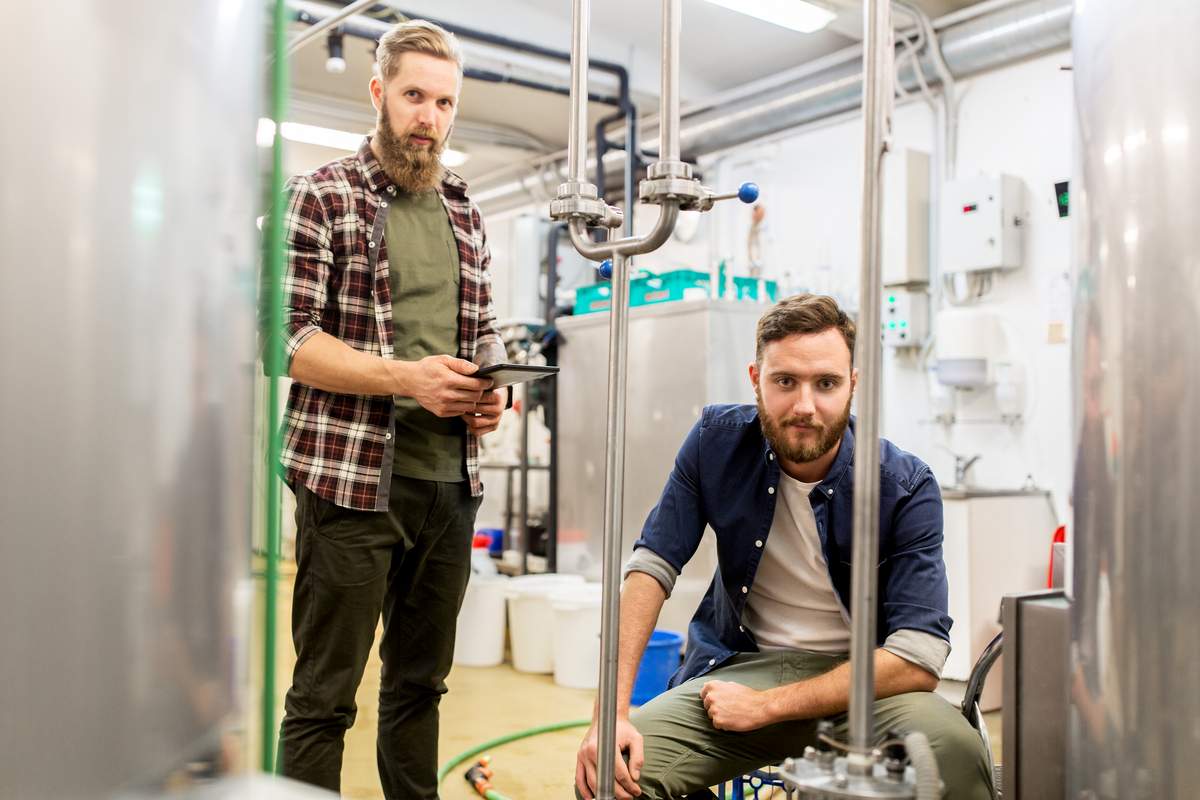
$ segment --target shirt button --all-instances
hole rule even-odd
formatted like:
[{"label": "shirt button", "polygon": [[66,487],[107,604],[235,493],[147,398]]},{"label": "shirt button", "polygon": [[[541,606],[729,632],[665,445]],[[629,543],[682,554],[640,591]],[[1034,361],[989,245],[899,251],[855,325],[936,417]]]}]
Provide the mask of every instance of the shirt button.
[{"label": "shirt button", "polygon": [[828,489],[826,493],[830,496],[832,496],[834,492],[833,489]]},{"label": "shirt button", "polygon": [[773,487],[768,487],[768,494],[772,494],[772,496],[775,492],[775,488]]},{"label": "shirt button", "polygon": [[739,624],[739,631],[741,632],[745,632],[745,630],[744,626],[740,626]]},{"label": "shirt button", "polygon": [[763,545],[763,541],[760,539],[755,541],[755,546],[760,549]]},{"label": "shirt button", "polygon": [[381,201],[381,207],[385,208],[388,207],[388,203],[385,201]]},{"label": "shirt button", "polygon": [[716,662],[716,659],[710,659],[708,663],[709,665],[710,666],[714,666]]},{"label": "shirt button", "polygon": [[741,590],[743,594],[747,594],[748,592],[748,588],[747,586],[743,586],[742,585]]},{"label": "shirt button", "polygon": [[394,186],[389,186],[387,189],[388,193],[394,195],[396,190]]},{"label": "shirt button", "polygon": [[769,460],[773,460],[772,461],[776,458],[775,457],[773,453],[769,453],[768,456]]},{"label": "shirt button", "polygon": [[369,248],[374,248],[376,245],[374,241],[369,241],[369,245],[368,243]]},{"label": "shirt button", "polygon": [[385,434],[385,438],[386,440],[390,440],[392,439],[392,435],[390,432]]}]

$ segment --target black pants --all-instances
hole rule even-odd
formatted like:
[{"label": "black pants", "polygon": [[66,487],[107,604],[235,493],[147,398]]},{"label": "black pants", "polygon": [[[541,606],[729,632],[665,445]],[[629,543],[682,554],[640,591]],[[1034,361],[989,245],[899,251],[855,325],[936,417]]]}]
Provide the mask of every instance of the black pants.
[{"label": "black pants", "polygon": [[479,499],[470,497],[469,482],[443,483],[397,477],[392,480],[389,512],[366,512],[343,509],[297,485],[297,566],[292,621],[297,660],[280,735],[279,760],[281,774],[339,792],[345,731],[353,725],[357,711],[355,698],[382,611],[384,631],[380,647],[382,663],[377,747],[378,769],[387,800],[431,800],[437,797],[438,706],[452,662],[456,621],[468,578],[472,530]]}]

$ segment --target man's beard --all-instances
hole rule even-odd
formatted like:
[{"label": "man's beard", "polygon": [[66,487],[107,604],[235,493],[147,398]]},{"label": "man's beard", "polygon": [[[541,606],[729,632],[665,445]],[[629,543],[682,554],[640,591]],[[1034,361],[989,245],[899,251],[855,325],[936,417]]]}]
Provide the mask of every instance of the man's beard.
[{"label": "man's beard", "polygon": [[[385,103],[380,107],[375,134],[376,154],[384,173],[404,192],[417,193],[435,188],[441,180],[444,171],[439,157],[445,146],[445,141],[437,139],[436,132],[428,129],[419,129],[403,137],[397,135],[390,122]],[[425,147],[411,142],[411,136],[420,136],[433,140],[434,144]]]},{"label": "man's beard", "polygon": [[[839,443],[849,422],[852,398],[848,398],[845,409],[838,419],[828,426],[822,425],[815,420],[789,416],[777,421],[769,415],[763,403],[760,391],[756,389],[757,406],[761,428],[772,449],[782,458],[794,463],[809,463],[822,457]],[[812,427],[817,432],[817,440],[814,444],[794,443],[785,435],[787,427],[801,422]]]}]

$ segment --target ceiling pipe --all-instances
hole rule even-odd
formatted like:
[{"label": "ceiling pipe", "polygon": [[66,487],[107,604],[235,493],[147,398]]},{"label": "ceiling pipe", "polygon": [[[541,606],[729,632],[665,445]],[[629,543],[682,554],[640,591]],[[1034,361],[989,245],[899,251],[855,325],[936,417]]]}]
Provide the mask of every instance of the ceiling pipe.
[{"label": "ceiling pipe", "polygon": [[[860,63],[838,59],[830,67],[814,74],[807,74],[790,83],[759,92],[683,117],[680,144],[684,157],[694,159],[860,107],[862,79]],[[996,11],[945,28],[935,19],[934,28],[943,27],[939,36],[944,62],[954,77],[961,78],[1069,47],[1072,0],[1022,0],[1001,5]],[[535,200],[527,190],[529,174],[537,174],[534,183],[553,185],[565,180],[561,165],[566,152],[542,157],[527,164],[525,177],[488,181],[487,177],[475,179],[473,196],[484,209],[495,212],[520,206]],[[925,53],[921,62],[931,86],[939,86],[936,67]],[[605,169],[615,171],[624,161],[621,151],[610,151],[604,158]],[[649,123],[643,127],[643,140],[650,149],[657,146],[658,130]],[[900,76],[900,82],[911,90],[918,86],[910,70]]]}]

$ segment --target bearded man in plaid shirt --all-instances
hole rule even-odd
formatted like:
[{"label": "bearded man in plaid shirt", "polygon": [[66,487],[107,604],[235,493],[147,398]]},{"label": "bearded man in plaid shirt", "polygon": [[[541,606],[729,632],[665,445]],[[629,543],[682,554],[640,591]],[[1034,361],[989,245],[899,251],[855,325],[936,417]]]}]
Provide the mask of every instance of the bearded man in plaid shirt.
[{"label": "bearded man in plaid shirt", "polygon": [[452,661],[456,619],[468,578],[471,535],[482,490],[478,472],[478,438],[496,428],[509,393],[490,390],[491,380],[472,377],[478,369],[505,357],[491,304],[488,249],[478,209],[468,200],[465,182],[443,168],[439,158],[454,122],[462,77],[462,55],[452,35],[429,22],[413,21],[397,25],[381,38],[377,51],[378,72],[369,85],[378,125],[355,154],[291,179],[285,221],[287,255],[284,320],[291,388],[284,423],[283,467],[297,500],[297,565],[292,624],[297,660],[281,730],[279,757],[282,774],[338,792],[344,736],[356,718],[355,696],[382,613],[378,767],[386,798],[436,798],[438,705]]}]

